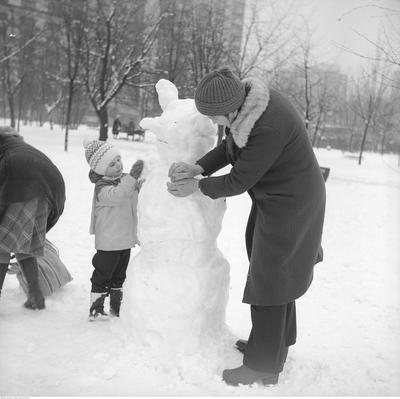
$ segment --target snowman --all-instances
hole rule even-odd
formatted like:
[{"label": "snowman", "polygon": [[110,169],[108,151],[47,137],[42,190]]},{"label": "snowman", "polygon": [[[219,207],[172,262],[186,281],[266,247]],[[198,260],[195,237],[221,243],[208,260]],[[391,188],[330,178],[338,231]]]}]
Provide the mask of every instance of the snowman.
[{"label": "snowman", "polygon": [[157,156],[145,158],[144,183],[140,191],[138,207],[138,235],[141,245],[140,251],[129,267],[125,290],[124,312],[132,337],[145,348],[147,356],[160,364],[164,361],[181,368],[179,372],[183,376],[191,361],[194,365],[201,361],[206,362],[209,368],[219,368],[217,364],[229,335],[225,320],[225,312],[228,298],[229,282],[229,264],[217,246],[217,239],[226,207],[225,199],[213,200],[199,192],[184,198],[173,197],[167,190],[168,170],[173,162],[181,161],[193,164],[215,145],[216,128],[209,119],[198,112],[193,99],[178,99],[178,91],[174,84],[162,78],[156,85],[160,105],[163,112],[159,117],[145,118],[139,123],[141,127],[152,132],[156,137]]}]

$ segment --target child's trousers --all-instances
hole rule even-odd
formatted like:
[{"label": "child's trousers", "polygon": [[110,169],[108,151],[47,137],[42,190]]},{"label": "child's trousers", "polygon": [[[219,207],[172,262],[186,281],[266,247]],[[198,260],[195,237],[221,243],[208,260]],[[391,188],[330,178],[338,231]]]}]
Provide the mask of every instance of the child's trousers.
[{"label": "child's trousers", "polygon": [[91,291],[97,293],[108,293],[111,288],[122,288],[124,282],[126,278],[126,272],[129,262],[131,251],[131,249],[124,249],[126,250],[108,251],[97,250],[96,254],[93,256],[92,263],[95,269],[91,277],[92,289]]},{"label": "child's trousers", "polygon": [[274,306],[259,306],[251,305],[251,310],[252,328],[244,354],[243,364],[256,371],[272,373],[280,373],[283,369],[289,346],[295,344],[297,335],[295,302],[294,301],[287,304]]}]

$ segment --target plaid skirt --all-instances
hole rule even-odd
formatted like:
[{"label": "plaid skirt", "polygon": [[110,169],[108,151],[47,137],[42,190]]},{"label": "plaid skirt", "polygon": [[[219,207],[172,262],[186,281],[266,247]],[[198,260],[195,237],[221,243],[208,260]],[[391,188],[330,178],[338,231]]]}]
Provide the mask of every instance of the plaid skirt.
[{"label": "plaid skirt", "polygon": [[46,232],[47,221],[49,210],[49,205],[46,198],[35,198],[26,202],[19,202],[10,204],[4,213],[0,222],[0,253],[6,253],[25,254],[37,257],[43,257]]}]

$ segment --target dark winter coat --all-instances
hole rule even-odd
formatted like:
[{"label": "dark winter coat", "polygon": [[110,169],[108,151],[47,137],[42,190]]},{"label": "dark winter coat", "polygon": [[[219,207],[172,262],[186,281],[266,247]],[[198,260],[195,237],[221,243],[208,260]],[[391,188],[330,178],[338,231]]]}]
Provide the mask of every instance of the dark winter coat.
[{"label": "dark winter coat", "polygon": [[47,231],[54,226],[64,209],[65,197],[65,186],[63,178],[61,174],[57,168],[46,155],[32,146],[24,142],[22,138],[17,136],[6,134],[0,134],[0,222],[3,213],[11,203],[20,202],[26,202],[34,198],[47,198],[49,205],[49,213],[47,221]]},{"label": "dark winter coat", "polygon": [[246,243],[250,264],[244,295],[243,302],[255,305],[277,305],[291,302],[306,292],[313,278],[313,268],[318,259],[324,219],[325,203],[325,186],[321,172],[309,141],[303,121],[288,100],[275,90],[269,91],[258,79],[249,79],[245,81],[246,91],[246,99],[230,129],[226,129],[226,138],[220,145],[208,153],[197,162],[204,170],[204,175],[208,176],[229,163],[233,165],[229,174],[216,177],[208,177],[200,181],[199,186],[202,192],[212,198],[227,197],[237,195],[247,191],[252,199],[252,206],[246,231]]}]

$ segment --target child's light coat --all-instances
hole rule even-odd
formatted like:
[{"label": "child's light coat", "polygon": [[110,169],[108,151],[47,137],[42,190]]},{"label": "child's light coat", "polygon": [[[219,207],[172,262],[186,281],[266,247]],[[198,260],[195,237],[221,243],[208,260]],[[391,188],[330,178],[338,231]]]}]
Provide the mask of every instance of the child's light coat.
[{"label": "child's light coat", "polygon": [[95,235],[95,248],[98,250],[111,251],[128,249],[133,247],[138,243],[137,234],[137,210],[138,192],[135,188],[137,180],[129,175],[126,175],[121,178],[121,182],[117,185],[107,185],[102,187],[98,193],[93,196],[90,233]]}]

